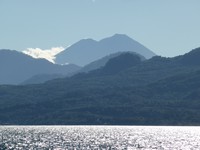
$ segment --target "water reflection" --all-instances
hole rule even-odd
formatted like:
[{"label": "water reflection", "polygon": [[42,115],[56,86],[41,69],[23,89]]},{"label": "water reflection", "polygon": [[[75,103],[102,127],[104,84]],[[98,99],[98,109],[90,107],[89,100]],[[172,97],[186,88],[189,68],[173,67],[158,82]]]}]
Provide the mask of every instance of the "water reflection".
[{"label": "water reflection", "polygon": [[200,127],[158,127],[136,126],[71,126],[0,126],[0,133],[1,137],[0,142],[0,149],[15,149],[22,150],[26,149],[33,150],[45,150],[50,149],[61,150],[65,149],[70,150],[74,149],[79,150],[87,150],[91,149],[96,150],[100,149],[111,150],[124,150],[128,149],[132,150],[137,149],[167,149],[171,150],[180,149],[200,149]]}]

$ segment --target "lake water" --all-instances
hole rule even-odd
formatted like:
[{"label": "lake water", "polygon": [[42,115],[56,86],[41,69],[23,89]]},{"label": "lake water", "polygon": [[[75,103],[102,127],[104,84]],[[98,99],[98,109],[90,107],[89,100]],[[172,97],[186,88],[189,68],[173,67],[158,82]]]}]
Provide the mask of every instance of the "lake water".
[{"label": "lake water", "polygon": [[156,149],[163,150],[167,149],[172,150],[185,150],[194,149],[192,150],[200,149],[200,127],[178,127],[144,126],[0,126],[0,150],[2,149],[41,150],[53,149],[57,150],[61,150],[65,149],[70,150],[76,149],[77,150],[96,150],[100,149],[111,150],[128,150],[143,149],[147,150]]}]

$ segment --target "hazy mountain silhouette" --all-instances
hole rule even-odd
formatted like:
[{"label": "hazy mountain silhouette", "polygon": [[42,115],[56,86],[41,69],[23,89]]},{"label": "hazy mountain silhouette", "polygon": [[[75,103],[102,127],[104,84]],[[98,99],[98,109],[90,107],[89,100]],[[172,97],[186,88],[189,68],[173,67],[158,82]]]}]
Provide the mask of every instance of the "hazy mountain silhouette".
[{"label": "hazy mountain silhouette", "polygon": [[127,51],[135,52],[147,58],[150,58],[155,55],[153,52],[134,40],[129,37],[126,35],[119,34],[115,34],[114,36],[100,40],[101,41],[96,41],[92,39],[87,39],[81,40],[78,42],[67,48],[67,49],[56,55],[56,63],[61,64],[69,63],[76,64],[80,66],[84,66],[94,61],[111,54],[114,53],[120,52]]},{"label": "hazy mountain silhouette", "polygon": [[81,68],[75,65],[69,65],[63,66],[54,64],[44,59],[35,59],[27,55],[20,52],[8,50],[0,50],[0,66],[1,70],[0,75],[0,84],[18,84],[32,77],[33,76],[40,74],[65,74],[73,72]]},{"label": "hazy mountain silhouette", "polygon": [[119,72],[127,69],[137,65],[141,63],[142,62],[140,57],[138,55],[134,55],[129,53],[124,53],[120,55],[113,58],[109,60],[103,68],[103,72],[111,74],[117,73]]},{"label": "hazy mountain silhouette", "polygon": [[[77,78],[77,79],[82,78],[89,78],[94,77],[94,78],[98,77],[102,77],[106,76],[115,75],[119,73],[120,72],[122,72],[127,69],[138,65],[141,64],[142,61],[144,61],[144,57],[141,56],[137,54],[128,52],[124,52],[120,54],[115,56],[116,57],[111,57],[105,64],[105,65],[97,69],[91,70],[87,72],[82,72],[78,73],[71,77],[74,79]],[[106,57],[105,57],[102,59],[99,60],[105,60],[103,59],[108,57]],[[115,54],[111,55],[112,56]]]},{"label": "hazy mountain silhouette", "polygon": [[95,61],[90,63],[90,64],[87,65],[82,68],[81,69],[79,72],[88,72],[92,70],[98,69],[104,66],[105,66],[105,65],[110,59],[118,56],[125,53],[135,54],[139,56],[143,62],[143,60],[145,60],[147,59],[143,56],[139,54],[137,54],[134,52],[116,52],[118,53],[111,54]]},{"label": "hazy mountain silhouette", "polygon": [[[31,84],[35,84],[44,83],[44,82],[58,78],[63,78],[75,75],[76,74],[82,72],[87,72],[95,70],[100,68],[106,65],[107,62],[112,58],[119,56],[123,54],[128,54],[135,55],[139,56],[142,61],[146,60],[145,57],[141,56],[142,55],[137,54],[134,52],[118,52],[102,58],[91,63],[81,68],[74,72],[68,73],[67,75],[59,74],[39,74],[32,77],[26,80],[21,83],[22,85]],[[122,64],[123,65],[125,62],[122,63]]]}]

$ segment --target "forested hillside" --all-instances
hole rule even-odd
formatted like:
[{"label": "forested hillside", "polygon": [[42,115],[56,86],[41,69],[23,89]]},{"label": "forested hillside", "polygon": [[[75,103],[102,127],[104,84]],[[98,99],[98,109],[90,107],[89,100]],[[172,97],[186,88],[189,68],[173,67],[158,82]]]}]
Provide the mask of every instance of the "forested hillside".
[{"label": "forested hillside", "polygon": [[148,60],[142,61],[138,55],[128,53],[120,55],[109,60],[104,67],[85,73],[80,73],[68,78],[52,80],[44,84],[20,86],[0,86],[0,124],[7,124],[90,124],[131,125],[199,125],[200,123],[200,73],[200,47],[184,55],[171,58],[167,58],[156,56]]}]

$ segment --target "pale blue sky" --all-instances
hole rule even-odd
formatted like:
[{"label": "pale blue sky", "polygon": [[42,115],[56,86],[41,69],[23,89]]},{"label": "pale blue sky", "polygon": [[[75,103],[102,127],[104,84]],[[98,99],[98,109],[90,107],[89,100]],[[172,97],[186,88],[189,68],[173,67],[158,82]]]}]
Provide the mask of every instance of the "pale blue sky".
[{"label": "pale blue sky", "polygon": [[200,0],[94,0],[14,0],[0,0],[0,49],[3,48],[19,50],[24,50],[27,48],[36,48],[49,49],[53,47],[61,46],[65,47],[74,43],[83,38],[92,38],[98,40],[116,33],[126,34],[144,45],[159,55],[166,56],[173,56],[182,54],[189,51],[194,48],[200,47]]}]

